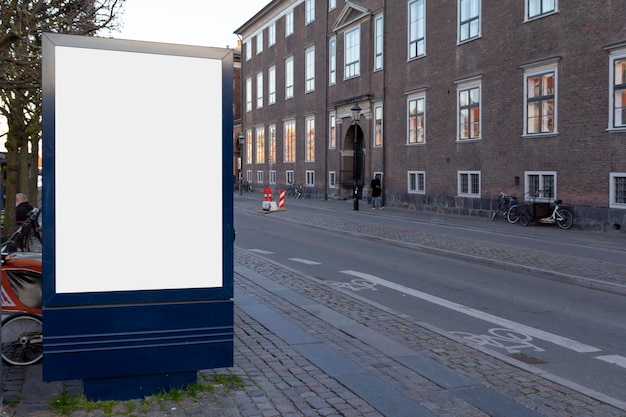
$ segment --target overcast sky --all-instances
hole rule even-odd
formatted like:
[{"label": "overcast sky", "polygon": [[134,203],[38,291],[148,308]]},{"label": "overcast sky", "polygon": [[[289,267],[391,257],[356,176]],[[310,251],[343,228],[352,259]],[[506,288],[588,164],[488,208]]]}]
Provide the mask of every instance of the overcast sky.
[{"label": "overcast sky", "polygon": [[229,0],[224,2],[212,0],[125,0],[124,12],[121,16],[123,27],[121,32],[111,34],[113,38],[217,47],[236,47],[238,38],[233,32],[268,4],[271,0]]}]

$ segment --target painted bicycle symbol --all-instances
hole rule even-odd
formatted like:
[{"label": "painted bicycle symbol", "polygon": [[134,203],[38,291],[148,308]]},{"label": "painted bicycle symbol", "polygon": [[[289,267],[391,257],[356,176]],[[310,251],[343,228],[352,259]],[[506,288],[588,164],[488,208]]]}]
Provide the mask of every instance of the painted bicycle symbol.
[{"label": "painted bicycle symbol", "polygon": [[336,288],[349,290],[357,292],[363,290],[368,290],[377,291],[376,287],[375,289],[376,284],[370,281],[365,279],[361,279],[357,278],[350,281],[351,282],[328,281],[326,282]]},{"label": "painted bicycle symbol", "polygon": [[505,350],[507,353],[511,354],[520,353],[520,349],[531,349],[534,351],[541,352],[545,350],[529,342],[533,340],[531,336],[510,329],[502,328],[493,328],[488,330],[489,335],[480,335],[458,331],[452,331],[451,333],[460,337],[474,344],[481,346],[489,346]]}]

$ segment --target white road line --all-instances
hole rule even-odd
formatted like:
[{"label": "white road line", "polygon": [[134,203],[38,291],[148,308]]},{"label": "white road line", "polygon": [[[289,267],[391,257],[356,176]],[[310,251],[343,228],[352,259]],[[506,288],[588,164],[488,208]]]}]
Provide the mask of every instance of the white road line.
[{"label": "white road line", "polygon": [[602,356],[597,356],[594,358],[604,361],[621,367],[626,368],[626,357],[625,357],[618,355],[604,355]]},{"label": "white road line", "polygon": [[252,252],[253,252],[266,255],[273,254],[275,253],[273,252],[267,251],[260,249],[248,249]]},{"label": "white road line", "polygon": [[340,272],[350,275],[366,279],[377,284],[432,303],[500,326],[505,327],[536,338],[547,341],[560,346],[580,353],[597,352],[602,350],[561,336],[560,336],[502,318],[447,300],[388,281],[382,279],[375,276],[355,271],[348,270]]},{"label": "white road line", "polygon": [[292,261],[297,262],[308,265],[320,265],[320,263],[315,261],[308,260],[299,258],[287,258]]}]

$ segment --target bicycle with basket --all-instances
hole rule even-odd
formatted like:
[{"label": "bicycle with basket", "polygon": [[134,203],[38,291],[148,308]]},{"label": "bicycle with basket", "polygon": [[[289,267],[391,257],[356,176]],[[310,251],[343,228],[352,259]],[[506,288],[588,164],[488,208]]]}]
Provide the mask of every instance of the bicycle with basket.
[{"label": "bicycle with basket", "polygon": [[[558,199],[554,199],[550,197],[542,198],[544,192],[540,190],[533,194],[532,201],[524,206],[519,208],[519,221],[522,226],[528,226],[531,222],[543,224],[556,224],[562,229],[566,230],[571,228],[573,224],[573,215],[569,208],[562,205],[562,200]],[[537,201],[538,197],[542,200]]]},{"label": "bicycle with basket", "polygon": [[2,359],[8,364],[23,366],[38,363],[43,358],[42,287],[42,252],[30,252],[33,248],[29,242],[29,238],[36,233],[35,239],[41,250],[41,235],[38,221],[40,209],[35,207],[29,214],[28,219],[0,247],[1,265],[2,315],[1,329],[2,333]]}]

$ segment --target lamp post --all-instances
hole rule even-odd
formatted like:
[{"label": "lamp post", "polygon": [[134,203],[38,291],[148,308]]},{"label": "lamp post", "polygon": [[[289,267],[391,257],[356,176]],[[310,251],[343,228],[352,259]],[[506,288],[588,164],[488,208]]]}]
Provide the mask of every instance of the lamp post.
[{"label": "lamp post", "polygon": [[353,157],[353,210],[359,210],[359,205],[358,186],[357,179],[358,181],[357,170],[357,145],[358,147],[357,139],[358,133],[357,126],[360,116],[361,109],[356,101],[354,105],[351,109],[352,115],[352,121],[354,125],[353,152],[354,150]]},{"label": "lamp post", "polygon": [[238,174],[239,188],[240,194],[241,196],[243,191],[242,188],[242,172],[241,174],[242,168],[242,158],[243,152],[242,152],[244,144],[245,144],[245,136],[244,134],[240,132],[237,137],[238,142],[239,146],[239,151],[237,152],[238,158]]}]

